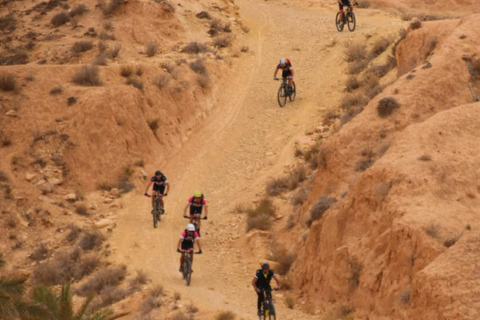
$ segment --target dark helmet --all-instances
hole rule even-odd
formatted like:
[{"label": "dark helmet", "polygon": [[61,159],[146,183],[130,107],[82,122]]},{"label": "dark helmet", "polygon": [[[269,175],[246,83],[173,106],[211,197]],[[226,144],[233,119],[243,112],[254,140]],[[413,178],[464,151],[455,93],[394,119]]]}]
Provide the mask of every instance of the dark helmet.
[{"label": "dark helmet", "polygon": [[270,267],[268,263],[264,263],[261,265],[262,269],[269,269]]},{"label": "dark helmet", "polygon": [[155,177],[156,176],[162,175],[161,171],[157,170],[155,173]]}]

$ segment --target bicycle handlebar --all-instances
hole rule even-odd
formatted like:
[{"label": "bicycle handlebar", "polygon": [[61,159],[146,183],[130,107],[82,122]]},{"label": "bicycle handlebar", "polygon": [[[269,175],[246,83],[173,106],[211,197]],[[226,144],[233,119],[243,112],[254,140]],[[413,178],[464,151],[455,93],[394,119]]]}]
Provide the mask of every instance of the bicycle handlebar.
[{"label": "bicycle handlebar", "polygon": [[194,218],[187,216],[183,216],[183,218],[188,219],[198,220],[203,219],[201,220],[206,220],[209,218],[205,216],[206,217],[201,218],[193,217]]},{"label": "bicycle handlebar", "polygon": [[180,249],[182,250],[177,249],[177,252],[180,253],[185,253],[190,252],[194,254],[202,254],[203,252],[204,251],[199,251],[195,252],[192,250],[188,250]]}]

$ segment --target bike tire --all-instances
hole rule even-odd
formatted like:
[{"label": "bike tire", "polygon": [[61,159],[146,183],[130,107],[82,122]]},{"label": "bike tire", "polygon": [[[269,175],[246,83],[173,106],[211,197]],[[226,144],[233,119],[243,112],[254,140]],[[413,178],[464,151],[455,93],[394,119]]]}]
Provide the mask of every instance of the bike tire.
[{"label": "bike tire", "polygon": [[337,29],[337,31],[342,32],[344,28],[344,24],[341,24],[342,20],[341,17],[341,13],[339,12],[337,12],[335,20],[335,24]]},{"label": "bike tire", "polygon": [[153,227],[156,228],[157,228],[158,220],[157,209],[158,207],[156,203],[154,204],[153,215],[152,213],[153,219]]},{"label": "bike tire", "polygon": [[185,263],[186,265],[185,269],[186,275],[185,279],[186,281],[187,286],[189,286],[191,281],[192,272],[191,271],[191,262],[188,258]]},{"label": "bike tire", "polygon": [[296,97],[296,85],[294,81],[292,81],[293,85],[292,92],[289,96],[289,100],[292,102],[294,102]]},{"label": "bike tire", "polygon": [[277,98],[278,98],[278,102],[280,106],[280,107],[284,107],[286,105],[287,99],[285,88],[281,85],[278,91]]},{"label": "bike tire", "polygon": [[276,320],[276,313],[275,308],[273,302],[274,301],[270,301],[270,307],[269,316],[269,320]]},{"label": "bike tire", "polygon": [[349,12],[347,15],[348,28],[352,33],[355,30],[356,26],[356,21],[355,14],[353,12]]}]

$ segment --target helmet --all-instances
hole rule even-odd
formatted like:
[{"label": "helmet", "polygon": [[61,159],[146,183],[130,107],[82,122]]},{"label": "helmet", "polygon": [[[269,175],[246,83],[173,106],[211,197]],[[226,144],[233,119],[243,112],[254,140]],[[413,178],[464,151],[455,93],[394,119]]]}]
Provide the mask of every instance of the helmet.
[{"label": "helmet", "polygon": [[199,191],[195,191],[194,194],[194,196],[198,198],[202,196],[202,193]]},{"label": "helmet", "polygon": [[270,267],[268,263],[264,263],[261,265],[262,269],[269,269]]},{"label": "helmet", "polygon": [[187,227],[187,231],[195,231],[195,226],[192,224],[188,224]]},{"label": "helmet", "polygon": [[157,170],[155,173],[155,177],[156,176],[162,175],[161,171]]},{"label": "helmet", "polygon": [[281,58],[279,62],[280,65],[284,66],[286,63],[286,59],[282,58]]}]

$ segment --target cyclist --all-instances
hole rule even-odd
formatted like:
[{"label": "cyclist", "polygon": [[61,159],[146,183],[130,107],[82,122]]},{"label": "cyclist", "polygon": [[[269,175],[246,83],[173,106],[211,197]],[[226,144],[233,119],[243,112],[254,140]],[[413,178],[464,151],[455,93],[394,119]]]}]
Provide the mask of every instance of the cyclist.
[{"label": "cyclist", "polygon": [[[186,229],[182,233],[178,242],[177,247],[177,251],[182,253],[180,260],[180,266],[179,271],[183,273],[183,266],[185,254],[185,251],[194,249],[194,244],[197,243],[198,249],[198,254],[202,254],[201,244],[200,243],[200,238],[198,234],[195,230],[195,226],[192,224],[188,224]],[[191,259],[193,265],[193,256],[192,254]]]},{"label": "cyclist", "polygon": [[271,269],[268,263],[264,263],[261,265],[261,269],[257,270],[257,271],[252,281],[252,285],[254,289],[258,296],[257,305],[258,315],[261,316],[261,307],[264,300],[264,295],[263,290],[266,293],[268,298],[271,299],[271,293],[272,289],[270,285],[271,279],[275,280],[279,289],[281,288],[279,280]]},{"label": "cyclist", "polygon": [[187,215],[187,209],[190,208],[190,223],[193,223],[193,219],[196,218],[197,222],[197,227],[196,231],[200,236],[200,229],[201,225],[200,221],[203,209],[205,207],[205,216],[203,219],[208,220],[208,207],[203,194],[199,191],[195,191],[193,196],[189,198],[187,204],[184,209],[184,213],[183,215],[186,219]]},{"label": "cyclist", "polygon": [[[153,183],[153,192],[152,190],[153,195],[157,193],[160,195],[160,203],[163,209],[162,212],[163,215],[165,212],[165,208],[163,198],[165,196],[167,196],[170,189],[170,185],[169,182],[165,176],[161,171],[157,170],[155,173],[154,177],[151,178],[146,188],[145,195],[145,196],[149,197],[148,192],[149,188]],[[155,197],[153,196],[152,199],[152,215],[153,213],[154,201]]]},{"label": "cyclist", "polygon": [[[343,26],[344,22],[344,11],[343,9],[345,5],[351,9],[353,9],[353,7],[350,1],[351,0],[337,0],[339,5],[339,9],[341,13],[341,18],[340,25]],[[355,2],[355,6],[357,4],[356,0]]]},{"label": "cyclist", "polygon": [[281,68],[282,72],[282,78],[284,79],[288,79],[289,88],[287,94],[288,95],[292,94],[294,72],[293,67],[289,59],[281,58],[278,65],[277,66],[274,73],[274,80],[278,80],[277,75],[278,72]]}]

